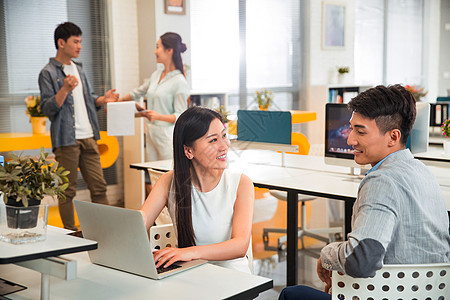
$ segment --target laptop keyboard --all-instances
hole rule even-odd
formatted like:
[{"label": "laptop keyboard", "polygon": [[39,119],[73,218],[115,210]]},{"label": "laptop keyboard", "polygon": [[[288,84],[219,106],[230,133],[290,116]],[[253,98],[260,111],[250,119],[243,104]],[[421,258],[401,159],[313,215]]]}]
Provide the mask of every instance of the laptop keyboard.
[{"label": "laptop keyboard", "polygon": [[172,270],[182,267],[179,265],[173,264],[171,265],[166,268],[162,266],[158,267],[157,269],[157,273],[159,274]]}]

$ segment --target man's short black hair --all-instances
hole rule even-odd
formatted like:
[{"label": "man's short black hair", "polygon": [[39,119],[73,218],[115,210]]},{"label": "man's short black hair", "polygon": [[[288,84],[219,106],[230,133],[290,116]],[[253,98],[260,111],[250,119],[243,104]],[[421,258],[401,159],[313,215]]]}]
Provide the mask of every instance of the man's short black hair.
[{"label": "man's short black hair", "polygon": [[75,24],[71,22],[64,22],[66,23],[59,24],[55,30],[54,35],[54,40],[56,49],[58,49],[58,39],[62,39],[66,42],[72,36],[81,36],[82,32],[80,28]]},{"label": "man's short black hair", "polygon": [[394,129],[399,129],[401,133],[401,138],[400,142],[404,145],[406,145],[407,140],[414,123],[416,116],[416,104],[413,95],[401,85],[398,84],[390,86],[386,86],[380,85],[362,92],[348,103],[348,107],[354,112],[356,112],[364,117],[374,120],[382,134]]}]

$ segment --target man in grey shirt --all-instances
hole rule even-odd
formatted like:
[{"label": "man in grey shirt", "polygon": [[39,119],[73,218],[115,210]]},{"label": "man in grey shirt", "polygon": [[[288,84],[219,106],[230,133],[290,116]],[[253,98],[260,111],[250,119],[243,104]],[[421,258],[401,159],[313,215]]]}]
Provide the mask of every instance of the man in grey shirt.
[{"label": "man in grey shirt", "polygon": [[387,87],[380,86],[367,90],[351,100],[348,106],[353,112],[350,122],[351,130],[347,143],[354,147],[354,159],[359,165],[371,164],[371,168],[359,186],[357,199],[353,207],[352,222],[352,229],[347,241],[331,243],[323,248],[317,266],[318,277],[326,284],[325,293],[305,286],[288,287],[282,291],[279,299],[330,299],[328,292],[331,285],[331,270],[336,270],[354,277],[363,278],[371,277],[385,264],[414,264],[450,262],[450,240],[448,215],[440,187],[435,177],[424,164],[414,158],[405,146],[416,116],[415,99],[405,88],[399,85]]},{"label": "man in grey shirt", "polygon": [[108,204],[106,192],[107,187],[100,161],[100,155],[97,142],[100,138],[99,127],[96,111],[108,102],[117,101],[119,95],[114,93],[115,90],[109,90],[105,95],[100,97],[95,95],[83,69],[81,63],[71,60],[78,57],[81,50],[81,40],[82,30],[75,24],[68,21],[57,26],[54,33],[54,40],[57,53],[41,71],[39,75],[39,84],[41,95],[41,101],[40,105],[42,112],[48,116],[51,122],[50,135],[51,133],[52,148],[59,165],[70,171],[68,176],[69,186],[65,192],[66,200],[59,199],[59,211],[65,229],[77,230],[74,217],[73,199],[76,195],[78,167],[90,190],[92,202]]}]

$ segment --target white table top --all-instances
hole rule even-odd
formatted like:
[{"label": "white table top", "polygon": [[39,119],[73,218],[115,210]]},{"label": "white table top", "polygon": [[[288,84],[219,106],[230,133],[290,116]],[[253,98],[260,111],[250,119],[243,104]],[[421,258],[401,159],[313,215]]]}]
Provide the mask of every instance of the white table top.
[{"label": "white table top", "polygon": [[[264,185],[270,188],[284,190],[296,190],[300,192],[312,193],[318,196],[341,199],[348,198],[356,199],[357,190],[362,177],[350,175],[350,168],[330,165],[326,165],[323,157],[315,156],[291,155],[287,154],[285,159],[286,167],[280,167],[281,154],[270,151],[260,151],[246,150],[238,152],[229,151],[229,168],[233,170],[239,170],[246,174],[256,184],[260,186]],[[161,170],[172,170],[172,160],[150,162],[133,164],[134,167],[147,168],[153,168]]]},{"label": "white table top", "polygon": [[46,240],[32,243],[21,244],[17,245],[1,241],[0,242],[0,264],[4,264],[17,262],[60,255],[83,251],[97,249],[97,242],[68,235],[64,232],[50,226],[48,226],[47,236]]},{"label": "white table top", "polygon": [[[260,293],[271,288],[273,284],[272,279],[248,274],[210,264],[205,264],[190,270],[185,271],[161,280],[155,280],[104,267],[90,263],[87,252],[62,256],[69,259],[76,259],[78,264],[78,276],[75,280],[66,281],[62,279],[51,277],[50,298],[54,300],[61,299],[160,299],[168,300],[173,299],[223,299],[232,297],[232,299],[251,299]],[[0,273],[2,277],[10,281],[27,286],[28,289],[8,295],[12,299],[35,299],[39,295],[40,277],[39,273],[10,264],[11,265],[0,265]]]},{"label": "white table top", "polygon": [[[286,154],[285,159],[285,163],[286,167],[281,167],[281,154],[272,151],[254,150],[229,150],[229,169],[238,169],[242,171],[251,178],[254,183],[275,187],[281,187],[281,189],[295,189],[303,191],[308,191],[318,195],[322,194],[327,197],[332,198],[356,198],[358,186],[362,177],[358,176],[350,175],[350,168],[325,164],[323,157],[317,156],[307,156]],[[437,158],[440,154],[442,159],[449,161],[444,163],[429,165],[429,169],[434,173],[441,187],[448,210],[450,210],[450,158],[444,157],[438,150],[431,148],[433,151],[415,154],[416,157],[426,157]],[[173,165],[172,160],[167,160],[143,163],[136,163],[132,165],[144,168],[154,168],[162,170],[171,170]]]}]

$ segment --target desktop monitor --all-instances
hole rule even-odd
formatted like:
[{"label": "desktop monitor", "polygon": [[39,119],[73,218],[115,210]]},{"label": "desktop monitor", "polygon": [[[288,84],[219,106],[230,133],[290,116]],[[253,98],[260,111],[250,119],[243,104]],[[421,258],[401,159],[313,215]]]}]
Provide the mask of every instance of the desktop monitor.
[{"label": "desktop monitor", "polygon": [[347,139],[350,133],[350,126],[349,122],[352,115],[352,111],[348,109],[346,104],[326,103],[325,126],[325,164],[338,165],[353,168],[362,168],[363,166],[359,165],[354,161],[353,148],[347,144]]},{"label": "desktop monitor", "polygon": [[[325,127],[325,162],[328,164],[339,165],[348,167],[371,168],[368,166],[361,166],[354,162],[353,148],[347,144],[347,139],[350,132],[350,128],[349,121],[353,113],[348,109],[346,104],[335,104],[329,103],[326,104]],[[413,153],[426,152],[428,149],[430,112],[430,103],[416,103],[416,119],[407,142],[407,147]]]},{"label": "desktop monitor", "polygon": [[413,154],[415,153],[426,152],[428,151],[429,137],[430,113],[430,104],[426,103],[416,102],[416,118],[407,143],[407,148],[409,148]]}]

